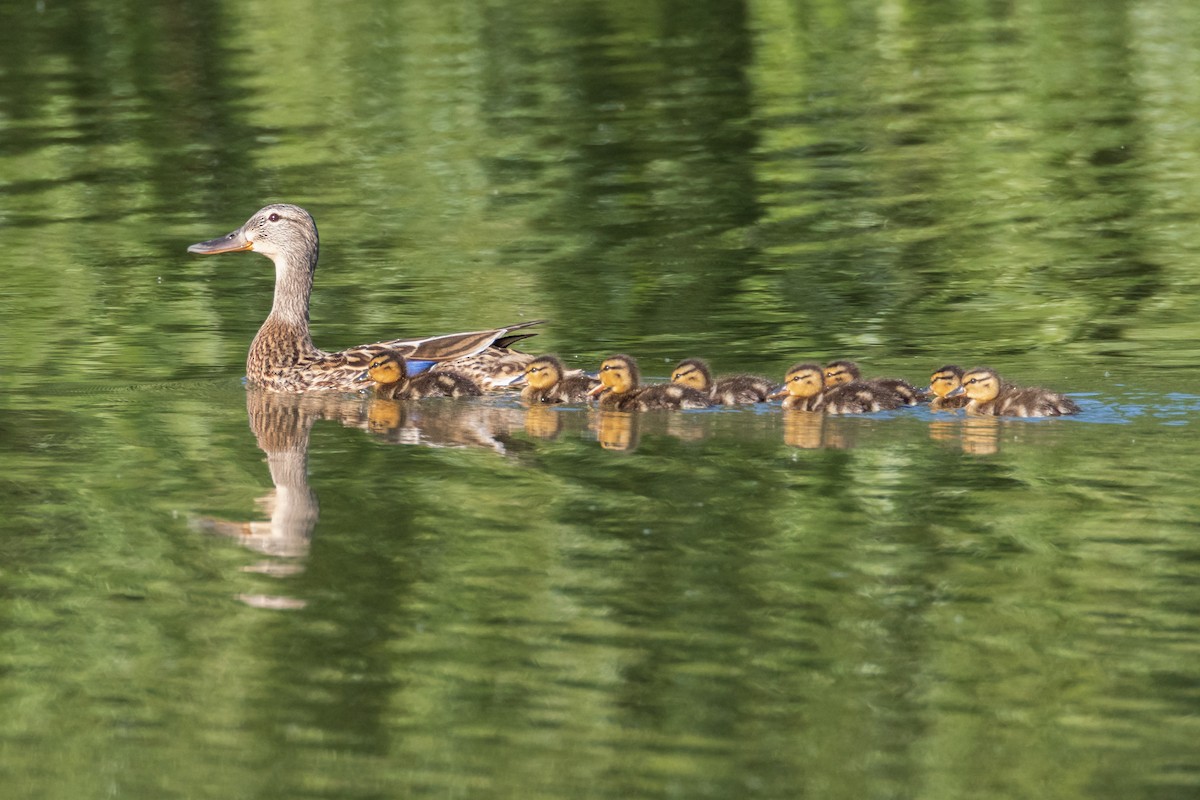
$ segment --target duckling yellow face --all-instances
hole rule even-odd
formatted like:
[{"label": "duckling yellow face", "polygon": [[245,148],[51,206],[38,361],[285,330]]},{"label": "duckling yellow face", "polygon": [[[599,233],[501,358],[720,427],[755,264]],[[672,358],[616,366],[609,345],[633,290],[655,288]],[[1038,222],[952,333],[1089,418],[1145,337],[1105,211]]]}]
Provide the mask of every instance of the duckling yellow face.
[{"label": "duckling yellow face", "polygon": [[829,388],[854,381],[860,377],[860,370],[854,362],[846,361],[834,361],[826,366],[824,372],[824,385]]},{"label": "duckling yellow face", "polygon": [[672,373],[671,382],[689,387],[701,392],[708,392],[712,384],[711,374],[706,364],[698,359],[688,359],[681,362]]},{"label": "duckling yellow face", "polygon": [[994,371],[987,369],[974,369],[965,373],[962,378],[961,392],[967,395],[970,399],[978,403],[984,403],[995,399],[999,394],[1001,383],[999,376]]},{"label": "duckling yellow face", "polygon": [[939,397],[944,398],[961,385],[963,372],[958,366],[948,365],[934,372],[931,376],[929,390]]},{"label": "duckling yellow face", "polygon": [[389,353],[374,357],[368,365],[367,374],[371,381],[384,385],[396,383],[407,377],[405,367],[402,360],[394,354]]},{"label": "duckling yellow face", "polygon": [[599,374],[601,385],[615,394],[622,394],[636,389],[640,378],[636,362],[631,357],[619,355],[608,358],[602,363]]},{"label": "duckling yellow face", "polygon": [[540,357],[529,363],[523,374],[527,384],[537,390],[543,390],[552,387],[562,378],[563,367],[556,357]]},{"label": "duckling yellow face", "polygon": [[804,398],[812,397],[820,394],[824,387],[824,376],[822,368],[815,364],[800,364],[790,368],[786,374],[784,382],[784,388],[787,394],[797,397]]}]

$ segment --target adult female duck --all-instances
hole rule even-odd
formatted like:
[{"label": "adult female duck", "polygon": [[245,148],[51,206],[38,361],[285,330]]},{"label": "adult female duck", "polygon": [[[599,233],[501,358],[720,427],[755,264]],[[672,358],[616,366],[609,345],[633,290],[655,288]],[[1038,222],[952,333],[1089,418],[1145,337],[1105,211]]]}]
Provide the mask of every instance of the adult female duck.
[{"label": "adult female duck", "polygon": [[391,350],[406,358],[413,368],[421,362],[434,362],[433,370],[444,364],[489,386],[493,378],[521,372],[532,357],[509,349],[510,344],[532,335],[511,333],[543,322],[539,320],[494,329],[436,336],[420,339],[383,341],[334,352],[322,351],[313,345],[309,328],[309,303],[319,250],[317,227],[310,214],[296,205],[274,203],[259,210],[242,227],[224,236],[189,246],[189,253],[216,254],[251,250],[269,257],[275,263],[276,275],[273,307],[251,344],[246,362],[247,378],[252,383],[273,391],[290,392],[329,390],[356,391],[364,387],[358,379],[373,358]]}]

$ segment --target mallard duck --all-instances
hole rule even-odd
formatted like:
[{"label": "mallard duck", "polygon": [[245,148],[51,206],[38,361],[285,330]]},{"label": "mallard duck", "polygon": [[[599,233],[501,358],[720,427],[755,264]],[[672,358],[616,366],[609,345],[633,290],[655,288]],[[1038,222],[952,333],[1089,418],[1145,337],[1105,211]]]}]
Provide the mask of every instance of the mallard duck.
[{"label": "mallard duck", "polygon": [[963,373],[962,369],[955,365],[950,364],[939,368],[932,373],[929,386],[923,390],[926,395],[932,395],[930,406],[931,410],[953,410],[965,407],[969,399],[965,395],[947,396],[960,386]]},{"label": "mallard duck", "polygon": [[553,355],[543,355],[535,358],[526,366],[522,376],[528,385],[521,390],[521,399],[528,404],[586,402],[591,391],[601,385],[599,381],[580,371],[568,373],[560,359]]},{"label": "mallard duck", "polygon": [[1079,413],[1081,409],[1074,401],[1062,394],[1036,387],[1020,387],[1004,382],[995,371],[985,367],[977,367],[963,373],[960,387],[949,394],[951,398],[964,395],[970,400],[965,407],[968,413],[984,415],[1030,417],[1060,416]]},{"label": "mallard duck", "polygon": [[319,251],[318,230],[309,212],[295,205],[274,203],[259,210],[242,227],[224,236],[189,246],[187,251],[200,254],[217,254],[250,250],[263,254],[275,262],[276,276],[273,307],[250,346],[246,364],[248,382],[274,391],[295,392],[310,390],[357,390],[359,377],[374,357],[392,349],[412,362],[434,362],[435,366],[446,361],[455,370],[469,374],[478,371],[486,384],[492,375],[519,372],[533,357],[507,349],[512,343],[533,334],[512,332],[542,323],[542,319],[492,329],[406,340],[392,340],[354,347],[335,352],[322,351],[313,345],[309,328],[309,303]]},{"label": "mallard duck", "polygon": [[360,376],[360,380],[369,380],[375,382],[375,395],[390,399],[417,399],[425,397],[449,397],[478,396],[483,394],[482,388],[468,376],[452,370],[430,371],[414,376],[408,374],[405,357],[394,351],[388,351],[374,357],[369,363],[366,371]]},{"label": "mallard duck", "polygon": [[739,374],[724,376],[714,380],[707,363],[699,358],[682,360],[672,372],[671,379],[674,383],[687,386],[707,395],[714,404],[735,405],[762,402],[777,388],[776,384],[764,377],[746,374]]},{"label": "mallard duck", "polygon": [[906,405],[916,405],[924,399],[924,393],[901,378],[862,378],[860,369],[855,362],[846,360],[837,360],[826,365],[824,375],[827,386],[831,387],[857,381],[882,388],[899,395]]},{"label": "mallard duck", "polygon": [[627,355],[619,354],[605,359],[600,368],[600,385],[592,390],[592,396],[599,395],[598,406],[603,409],[623,411],[661,409],[691,409],[706,408],[712,405],[707,397],[694,389],[674,383],[654,385],[644,387],[640,386],[640,373],[636,360]]},{"label": "mallard duck", "polygon": [[784,397],[783,408],[810,411],[822,411],[833,414],[868,413],[899,408],[906,404],[900,395],[883,387],[859,381],[854,381],[829,387],[825,386],[825,371],[820,365],[813,363],[799,363],[790,368],[785,375],[784,388],[771,397]]}]

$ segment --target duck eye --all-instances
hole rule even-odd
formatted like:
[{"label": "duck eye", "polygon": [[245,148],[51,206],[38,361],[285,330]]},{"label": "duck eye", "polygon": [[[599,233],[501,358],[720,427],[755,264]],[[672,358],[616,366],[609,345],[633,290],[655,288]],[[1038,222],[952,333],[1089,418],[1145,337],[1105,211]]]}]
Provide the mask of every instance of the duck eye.
[{"label": "duck eye", "polygon": [[279,221],[280,217],[279,213],[272,212],[268,217],[269,222],[275,222]]}]

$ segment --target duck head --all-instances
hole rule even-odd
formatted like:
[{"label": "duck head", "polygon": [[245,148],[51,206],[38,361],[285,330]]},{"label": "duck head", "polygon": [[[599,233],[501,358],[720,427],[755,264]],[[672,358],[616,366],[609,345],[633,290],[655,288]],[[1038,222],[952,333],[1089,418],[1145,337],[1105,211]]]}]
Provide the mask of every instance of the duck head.
[{"label": "duck head", "polygon": [[557,357],[550,355],[544,355],[536,358],[528,364],[521,376],[528,385],[537,390],[548,389],[556,384],[562,378],[565,369],[562,363]]},{"label": "duck head", "polygon": [[590,393],[594,396],[598,395],[607,390],[617,394],[624,394],[637,388],[640,380],[640,375],[637,363],[632,357],[622,354],[618,354],[605,359],[602,363],[599,373],[600,385]]},{"label": "duck head", "polygon": [[401,382],[408,377],[404,358],[395,352],[387,352],[374,357],[369,363],[366,371],[359,376],[359,380],[370,380],[380,385],[389,385]]},{"label": "duck head", "polygon": [[824,384],[828,388],[858,380],[861,375],[859,368],[855,362],[843,360],[830,362],[824,369]]},{"label": "duck head", "polygon": [[993,370],[981,367],[969,370],[963,374],[960,387],[950,392],[948,396],[956,396],[964,394],[976,403],[985,403],[994,399],[998,396],[1002,383],[1000,376]]},{"label": "duck head", "polygon": [[939,397],[945,398],[962,384],[963,370],[955,365],[946,365],[934,371],[931,376],[929,387],[925,389],[926,394],[931,393]]},{"label": "duck head", "polygon": [[260,253],[275,261],[282,256],[311,255],[308,260],[314,269],[319,240],[316,225],[310,214],[299,206],[288,204],[273,204],[264,207],[253,215],[239,228],[223,236],[188,246],[188,252],[208,255],[244,251],[252,251]]},{"label": "duck head", "polygon": [[807,398],[820,394],[824,388],[824,371],[820,365],[813,363],[802,363],[791,366],[785,376],[783,389],[770,397],[774,399],[790,395],[796,397]]},{"label": "duck head", "polygon": [[700,359],[686,359],[678,364],[672,372],[671,381],[694,389],[703,393],[707,393],[712,385],[711,373],[706,362]]}]

